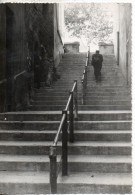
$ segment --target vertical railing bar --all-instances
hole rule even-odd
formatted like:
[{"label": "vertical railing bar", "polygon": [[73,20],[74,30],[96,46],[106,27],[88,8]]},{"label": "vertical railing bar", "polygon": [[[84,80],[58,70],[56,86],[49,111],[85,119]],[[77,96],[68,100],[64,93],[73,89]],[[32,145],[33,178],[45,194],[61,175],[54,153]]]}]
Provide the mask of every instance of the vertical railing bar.
[{"label": "vertical railing bar", "polygon": [[78,97],[77,84],[77,80],[74,80],[75,83],[76,81],[75,90],[73,94],[75,107],[75,119],[79,118],[78,117],[78,100],[77,102]]},{"label": "vertical railing bar", "polygon": [[84,80],[81,81],[82,85],[82,105],[84,102]]},{"label": "vertical railing bar", "polygon": [[67,157],[68,153],[67,142],[68,137],[67,128],[68,127],[67,122],[67,110],[63,110],[63,113],[65,116],[64,124],[62,128],[62,176],[66,176],[68,173],[68,166]]},{"label": "vertical railing bar", "polygon": [[51,146],[50,149],[49,157],[50,159],[50,184],[51,192],[52,194],[56,194],[57,192],[57,157],[56,150],[56,146]]},{"label": "vertical railing bar", "polygon": [[74,122],[73,124],[74,119],[73,108],[73,92],[70,92],[71,97],[71,101],[69,107],[69,126],[70,124],[69,129],[69,140],[72,144],[74,141]]},{"label": "vertical railing bar", "polygon": [[86,65],[85,67],[85,90],[86,88]]},{"label": "vertical railing bar", "polygon": [[59,174],[62,162],[62,155],[59,161],[59,164],[57,166],[57,176],[58,178],[58,174]]},{"label": "vertical railing bar", "polygon": [[[86,87],[85,88],[87,87],[87,66],[86,66]],[[87,64],[88,65],[88,64]]]}]

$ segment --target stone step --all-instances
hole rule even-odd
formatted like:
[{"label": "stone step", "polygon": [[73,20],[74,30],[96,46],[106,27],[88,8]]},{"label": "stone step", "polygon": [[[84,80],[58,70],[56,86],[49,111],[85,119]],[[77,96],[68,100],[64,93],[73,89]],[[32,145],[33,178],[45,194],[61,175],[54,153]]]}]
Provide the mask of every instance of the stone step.
[{"label": "stone step", "polygon": [[[107,141],[109,142],[97,141],[81,141],[77,142],[73,143],[74,144],[68,143],[68,153],[72,155],[118,155],[131,155],[131,146],[132,146],[130,142],[118,141],[118,142],[113,141],[113,142]],[[21,155],[49,155],[49,150],[50,146],[54,143],[51,141],[41,141],[37,142],[33,141],[1,141],[0,144],[0,154]],[[61,154],[61,144],[60,141],[57,145],[57,154]]]},{"label": "stone step", "polygon": [[[52,121],[50,120],[60,121],[62,116],[62,111],[34,111],[23,111],[21,112],[14,112],[0,113],[0,120],[3,121],[47,121],[45,120]],[[78,111],[78,120],[81,121],[94,121],[99,120],[103,121],[112,120],[131,120],[131,111],[123,111],[119,110],[121,111]]]},{"label": "stone step", "polygon": [[[105,83],[107,83],[111,86],[124,83],[122,79],[120,79],[114,78],[114,80],[110,80],[110,77],[106,78],[102,78],[102,81],[100,82],[96,82],[95,78],[94,77],[90,79],[92,80],[90,81],[88,80],[87,84],[88,83],[90,82],[91,84],[91,86],[96,86],[94,87],[99,86],[101,87],[107,84]],[[77,81],[80,82],[80,80]]]},{"label": "stone step", "polygon": [[65,65],[63,66],[70,64],[76,64],[74,63],[79,64],[85,64],[86,62],[86,57],[83,56],[82,58],[78,58],[74,57],[63,58],[61,62],[60,61],[60,65],[63,64]]},{"label": "stone step", "polygon": [[[59,70],[59,73],[63,73],[64,69],[66,71],[72,71],[70,70],[74,71],[74,70],[78,71],[82,71],[83,73],[84,65],[86,64],[71,64],[70,67],[68,63],[67,66],[61,66],[61,68],[59,68],[58,72]],[[63,75],[64,74],[62,74],[62,75]]]},{"label": "stone step", "polygon": [[[123,97],[123,95],[119,96],[121,95],[117,96],[93,96],[95,94],[91,94],[91,96],[88,96],[88,94],[85,98],[86,103],[88,100],[96,100],[94,101],[99,100],[103,100],[103,97],[104,97],[105,102],[107,100],[115,100],[113,101],[118,100],[118,101],[120,100],[131,101],[131,98],[129,96]],[[62,100],[66,100],[64,99],[68,100],[68,96],[66,94],[64,95],[61,94],[60,96],[51,96],[53,95],[48,96],[50,95],[46,96],[48,95],[44,96],[46,95],[39,97],[41,96],[37,97],[34,97],[34,100],[37,101],[44,101],[49,99],[51,101],[56,101],[61,99]],[[80,94],[78,97],[79,102],[81,99],[82,101],[82,97]]]},{"label": "stone step", "polygon": [[62,183],[62,185],[60,187],[58,184],[58,192],[64,194],[68,193],[71,194],[115,194],[126,194],[124,193],[130,194],[132,190],[131,185],[132,185],[131,176],[129,173],[111,173],[113,174],[107,173],[95,173],[93,172],[83,173],[79,172],[81,173],[71,173],[69,177],[60,178],[60,180]]},{"label": "stone step", "polygon": [[[94,73],[90,76],[92,77],[88,76],[88,83],[92,82],[98,85],[101,84],[99,85],[107,84],[105,83],[109,84],[113,83],[115,85],[124,83],[123,77],[119,77],[121,76],[114,74],[115,75],[105,74],[102,73],[101,78],[101,82],[96,83],[95,76],[94,78]],[[69,80],[68,82],[67,80],[67,83],[71,81],[77,80],[79,82],[81,81],[82,77],[83,74],[81,72],[79,75],[75,74],[70,74],[70,72],[68,73],[64,73],[66,74],[62,75],[60,81],[59,79],[59,83],[61,83],[65,82],[65,81],[67,78],[68,76]]]},{"label": "stone step", "polygon": [[62,61],[71,61],[75,62],[76,61],[81,62],[82,61],[86,61],[86,55],[87,54],[83,55],[78,54],[80,55],[74,55],[70,54],[72,55],[65,55],[62,57]]},{"label": "stone step", "polygon": [[[127,142],[131,141],[131,131],[129,130],[95,130],[91,131],[87,130],[76,130],[75,129],[74,134],[75,141],[129,141]],[[22,130],[17,130],[19,131],[13,130],[0,130],[0,140],[3,141],[43,141],[53,141],[56,135],[57,131],[56,129],[55,131],[53,130],[49,131],[45,130],[40,131],[36,130],[26,130],[28,131]],[[60,141],[61,139],[61,134],[59,139]]]},{"label": "stone step", "polygon": [[[60,194],[94,194],[102,194],[100,193],[107,194],[130,194],[132,190],[131,188],[132,182],[130,173],[96,173],[92,172],[84,173],[81,172],[77,173],[69,173],[69,177],[61,177],[61,175],[59,175],[58,180],[58,191],[56,191]],[[0,179],[0,183],[1,193],[4,194],[21,194],[25,195],[32,194],[30,195],[37,194],[35,195],[44,194],[42,195],[51,193],[50,192],[49,177],[49,173],[47,172],[23,172],[25,173],[19,172],[7,172],[1,171]]]},{"label": "stone step", "polygon": [[[109,173],[131,173],[131,156],[120,156],[108,155],[110,156],[104,155],[99,155],[95,156],[91,155],[92,156],[80,155],[69,155],[68,158],[68,170],[70,173],[73,172],[88,172]],[[0,171],[28,171],[39,171],[37,172],[45,171],[49,171],[50,161],[49,157],[47,156],[38,155],[34,156],[20,155],[0,155]],[[58,156],[57,159],[58,165],[60,160],[60,156]]]},{"label": "stone step", "polygon": [[[131,106],[121,105],[96,105],[98,106],[90,105],[79,105],[78,108],[79,110],[84,111],[88,110],[90,111],[94,110],[92,111],[97,111],[95,110],[99,111],[106,110],[104,111],[115,110],[131,110]],[[65,109],[65,105],[33,105],[35,106],[32,106],[31,105],[30,110],[37,111],[60,111],[64,109]]]},{"label": "stone step", "polygon": [[[104,92],[100,91],[102,92],[98,91],[100,92],[93,91],[90,91],[86,92],[86,97],[89,96],[103,96],[104,99],[104,96],[118,96],[118,97],[122,95],[124,96],[122,97],[129,95],[130,97],[130,93],[122,91],[106,92],[106,91]],[[46,91],[39,92],[34,95],[37,97],[42,96],[46,96],[50,95],[55,96],[63,96],[67,95],[67,99],[69,96],[69,90],[65,89],[67,90],[63,90],[55,91],[54,90]],[[82,92],[81,91],[77,93],[79,94],[77,95],[82,96]]]},{"label": "stone step", "polygon": [[[77,69],[77,65],[76,67],[70,69],[69,67],[67,70],[66,70],[65,69],[67,69],[63,67],[63,70],[62,69],[57,72],[60,74],[60,79],[58,80],[62,80],[65,76],[66,80],[67,80],[66,74],[70,79],[71,81],[71,78],[73,82],[74,78],[71,76],[76,76],[83,75],[84,67],[86,66],[78,67],[78,70],[75,69]],[[101,70],[101,78],[108,78],[110,75],[110,79],[113,80],[115,79],[113,78],[117,78],[117,80],[122,79],[124,82],[124,79],[120,72],[117,72],[117,70],[113,70],[109,69],[107,70],[105,69],[107,68]],[[93,78],[94,78],[94,69],[90,70],[89,71],[88,69],[87,74],[88,79]],[[65,73],[64,71],[63,73],[64,69],[65,71]]]},{"label": "stone step", "polygon": [[[74,59],[75,60],[71,59],[63,59],[60,63],[58,68],[62,68],[65,67],[65,68],[69,66],[70,67],[74,67],[74,65],[78,65],[79,66],[77,67],[82,66],[84,67],[86,63],[86,59],[81,59],[83,60],[78,59],[80,60]],[[119,70],[119,68],[117,68],[116,64],[113,62],[111,62],[107,61],[109,62],[105,62],[102,64],[102,68],[104,68],[104,67],[108,69],[118,69]],[[93,67],[89,62],[88,67],[89,68],[93,68]]]},{"label": "stone step", "polygon": [[[92,86],[91,83],[87,83],[87,86],[89,86],[89,89],[99,89],[102,87],[100,86],[102,85],[103,90],[104,89],[108,89],[112,88],[113,89],[117,89],[121,88],[122,89],[126,89],[130,91],[131,89],[127,86],[121,85],[123,84],[117,85],[119,84],[115,85],[111,85],[111,86],[107,84],[103,85],[102,84],[102,82],[101,84],[101,85],[98,85],[94,84],[96,85]],[[56,87],[61,87],[72,86],[73,85],[73,81],[67,81],[69,82],[66,81],[61,83],[60,79],[58,82],[57,80],[57,82],[53,84],[52,88],[58,86]],[[39,89],[43,89],[46,87],[42,87]]]},{"label": "stone step", "polygon": [[[110,82],[110,80],[116,80],[115,79],[119,80],[123,80],[124,82],[124,79],[121,73],[119,72],[114,72],[116,71],[110,72],[105,71],[107,70],[101,70],[101,78],[102,78],[106,79],[104,78],[108,79],[108,82]],[[90,74],[87,74],[87,77],[90,81],[90,79],[94,80],[92,79],[95,78],[94,74],[94,70],[91,70],[87,72]],[[110,75],[110,79],[109,78]]]},{"label": "stone step", "polygon": [[[102,93],[102,94],[106,93],[110,93],[113,94],[111,93],[122,94],[120,93],[129,94],[130,96],[131,92],[126,89],[118,89],[120,88],[114,89],[115,88],[111,89],[112,88],[108,89],[104,89],[106,88],[102,89],[100,86],[100,89],[95,88],[97,87],[93,88],[89,88],[89,86],[86,91],[86,95],[88,93]],[[50,89],[45,89],[41,91],[41,90],[35,93],[39,95],[39,94],[43,94],[47,93],[45,94],[51,93],[55,93],[53,92],[57,93],[64,92],[62,93],[68,92],[68,94],[71,89],[72,89],[72,85],[71,87],[64,87],[66,86],[61,87],[57,86],[59,87],[55,87]],[[77,89],[80,90],[82,89],[81,85],[80,88]]]},{"label": "stone step", "polygon": [[103,141],[125,141],[130,142],[131,140],[131,131],[127,130],[128,131],[124,130],[125,131],[121,130],[122,131],[118,130],[117,131],[113,130],[101,130],[97,131],[99,130],[94,131],[82,130],[83,131],[79,130],[81,131],[75,131],[75,133],[74,138],[75,136],[75,141],[100,141],[98,140]]},{"label": "stone step", "polygon": [[105,110],[105,111],[109,110],[107,111],[112,110],[131,110],[131,106],[127,105],[128,106],[124,105],[96,105],[98,106],[92,105],[94,106],[90,105],[82,105],[78,106],[79,108],[79,110],[98,110],[100,111]]},{"label": "stone step", "polygon": [[[104,100],[100,99],[102,100],[95,100],[97,101],[93,100],[89,100],[85,101],[87,104],[88,105],[96,106],[100,105],[104,106],[102,105],[118,105],[127,106],[131,106],[131,101],[119,100],[120,101],[116,100]],[[67,99],[63,100],[59,100],[51,101],[49,99],[45,101],[34,101],[30,104],[32,105],[36,105],[34,106],[39,105],[39,106],[42,105],[40,106],[51,105],[65,105],[65,107],[67,103]],[[82,100],[79,100],[78,103],[80,105],[82,104]]]},{"label": "stone step", "polygon": [[111,130],[115,130],[113,129],[119,130],[117,129],[122,130],[131,130],[131,121],[126,121],[128,120],[123,121],[119,121],[115,120],[117,121],[79,121],[75,122],[75,129],[78,130],[83,130],[81,129],[86,130],[109,130],[107,129]]},{"label": "stone step", "polygon": [[61,77],[60,81],[62,81],[66,79],[67,79],[67,76],[70,80],[71,78],[73,82],[73,80],[77,80],[81,79],[83,73],[83,69],[80,73],[71,73],[71,71],[63,73]]},{"label": "stone step", "polygon": [[79,111],[78,120],[81,121],[88,121],[86,120],[90,121],[103,120],[101,121],[107,120],[105,121],[110,120],[108,121],[115,120],[131,120],[131,111],[124,111],[118,110],[120,111]]},{"label": "stone step", "polygon": [[[67,65],[65,64],[66,65],[62,67],[62,64],[60,68],[59,66],[58,72],[61,76],[65,75],[65,71],[63,74],[64,69],[67,73],[75,74],[74,73],[73,71],[76,71],[77,74],[81,74],[82,72],[82,75],[85,67],[85,64],[77,64],[67,63]],[[107,66],[104,66],[101,71],[102,74],[107,75],[113,75],[115,76],[120,74],[118,71],[116,71],[118,70],[110,67],[109,69]],[[94,70],[92,67],[92,69],[88,67],[87,70],[88,76],[93,74]],[[123,77],[120,75],[121,79]],[[61,77],[60,78],[61,80]]]},{"label": "stone step", "polygon": [[[59,126],[60,122],[61,121],[0,121],[0,130],[30,130],[28,129],[35,130],[40,130],[38,131],[45,130],[57,130]],[[116,129],[116,130],[120,129],[124,130],[130,130],[131,128],[131,121],[127,120],[123,121],[119,121],[118,120],[114,121],[80,121],[74,122],[75,128],[76,130],[80,129],[79,130],[83,129],[86,130],[104,130],[108,129],[112,130]]]},{"label": "stone step", "polygon": [[[89,83],[87,89],[87,90],[92,91],[96,92],[95,91],[99,92],[97,91],[102,92],[112,92],[112,93],[116,91],[121,92],[129,92],[129,93],[131,92],[127,89],[129,88],[126,88],[122,87],[124,88],[118,87],[113,87],[107,88],[109,87],[102,87],[101,89],[101,85],[99,88],[99,86],[95,87],[90,87]],[[63,85],[61,88],[59,85],[51,88],[45,88],[41,90],[39,89],[38,93],[52,91],[59,91],[57,90],[61,91],[65,91],[70,90],[68,88],[70,87],[64,88],[67,87]],[[71,89],[73,85],[72,83],[71,87]]]},{"label": "stone step", "polygon": [[[94,81],[92,86],[92,82],[91,84],[87,84],[87,86],[86,90],[95,91],[107,91],[112,89],[112,92],[116,90],[117,92],[117,90],[122,91],[126,91],[130,93],[131,93],[130,89],[126,88],[127,87],[122,87],[118,86],[110,85],[110,87],[104,85],[100,86],[102,85],[95,85],[95,83]],[[57,89],[61,90],[62,89],[63,91],[64,87],[66,89],[71,89],[73,85],[73,83],[67,82],[69,83],[65,84],[62,82],[63,83],[59,82],[61,83],[57,83],[52,86],[51,89]],[[44,88],[41,89],[41,87],[38,92],[37,90],[37,93],[42,92],[50,89],[44,87]],[[82,88],[82,84],[81,82],[77,84],[79,90],[80,89]]]},{"label": "stone step", "polygon": [[21,194],[25,195],[32,194],[34,195],[43,193],[47,194],[50,193],[49,176],[49,172],[36,172],[38,171],[32,172],[28,172],[10,171],[12,172],[5,171],[1,171],[0,174],[0,185],[1,193],[5,195],[6,194]]},{"label": "stone step", "polygon": [[29,111],[24,111],[20,112],[14,112],[0,113],[0,120],[3,121],[48,121],[46,120],[51,121],[60,121],[62,116],[62,111],[38,111],[40,112],[36,111],[37,112]]}]

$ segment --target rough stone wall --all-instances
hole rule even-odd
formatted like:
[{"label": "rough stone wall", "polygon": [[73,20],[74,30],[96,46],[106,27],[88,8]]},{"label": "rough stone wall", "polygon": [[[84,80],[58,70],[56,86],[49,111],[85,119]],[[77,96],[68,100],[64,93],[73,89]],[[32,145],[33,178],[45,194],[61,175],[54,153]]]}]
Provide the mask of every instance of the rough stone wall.
[{"label": "rough stone wall", "polygon": [[[28,92],[26,74],[26,69],[25,69],[27,54],[27,46],[25,32],[25,15],[24,4],[7,4],[6,7],[6,48],[7,52],[6,59],[6,66],[7,86],[7,103],[6,101],[8,111],[13,110],[21,109],[25,109],[26,106],[27,108],[28,98]],[[22,96],[23,93],[23,98]]]},{"label": "rough stone wall", "polygon": [[53,33],[54,29],[53,24],[53,10],[54,4],[38,4],[32,5],[26,4],[26,17],[29,18],[29,27],[33,33],[35,37],[37,37],[39,44],[43,44],[48,53],[48,57],[53,57],[53,46],[54,40]]},{"label": "rough stone wall", "polygon": [[[27,28],[26,30],[27,34],[28,43],[28,47],[32,56],[32,63],[34,67],[36,65],[34,61],[35,46],[38,54],[40,57],[40,51],[41,45],[43,46],[46,51],[48,60],[49,59],[53,59],[54,45],[54,25],[53,27],[54,17],[53,12],[54,4],[50,4],[46,3],[48,4],[26,4],[26,10],[25,8],[26,14],[25,12],[26,17],[26,21],[25,21]],[[49,63],[47,62],[43,62],[45,63],[42,63],[41,77],[41,81],[44,82],[46,80],[44,75],[46,75],[48,74],[43,72],[47,72],[49,69],[49,67],[47,67]]]},{"label": "rough stone wall", "polygon": [[6,43],[5,30],[6,30],[5,21],[6,20],[5,13],[5,7],[3,3],[0,7],[0,112],[3,112],[4,111],[6,96],[6,91],[5,93],[6,85],[6,79],[5,70],[6,54],[5,47]]},{"label": "rough stone wall", "polygon": [[[25,41],[24,34],[25,27],[24,24],[24,13],[23,6],[22,6],[18,4],[1,4],[0,7],[0,18],[1,25],[0,40],[2,41],[0,45],[1,45],[0,50],[1,56],[0,58],[2,59],[1,64],[1,68],[0,73],[1,71],[0,82],[1,83],[0,90],[0,111],[6,111],[15,110],[18,103],[19,102],[16,102],[18,94],[17,90],[17,86],[20,85],[20,80],[18,83],[18,79],[20,75],[22,76],[24,72],[25,60],[25,53],[26,49],[24,46],[24,39]],[[24,81],[24,79],[21,79],[21,85]],[[23,99],[25,100],[25,96],[26,92],[22,95],[24,95]],[[4,83],[3,81],[4,78]]]},{"label": "rough stone wall", "polygon": [[62,31],[61,33],[62,29],[60,28],[59,27],[59,19],[60,15],[57,13],[60,11],[57,3],[56,5],[55,3],[54,8],[54,63],[56,67],[57,67],[60,62],[62,55],[64,52],[63,46],[62,35]]},{"label": "rough stone wall", "polygon": [[127,54],[126,52],[127,60],[127,80],[129,85],[131,85],[132,69],[132,55],[131,57],[132,53],[131,49],[132,47],[132,23],[131,19],[132,13],[132,9],[131,4],[127,4],[129,5],[124,9],[126,9],[125,11],[127,16],[126,19],[126,48]]},{"label": "rough stone wall", "polygon": [[[56,4],[20,4],[10,3],[8,4],[0,4],[0,26],[3,28],[0,28],[0,90],[2,95],[0,95],[0,111],[22,110],[26,109],[29,104],[34,92],[33,90],[34,86],[34,79],[36,74],[35,69],[35,64],[37,63],[34,56],[39,56],[38,61],[40,61],[41,55],[41,45],[43,46],[46,52],[47,58],[47,63],[45,60],[41,67],[40,72],[41,73],[45,70],[47,75],[49,71],[49,67],[45,68],[47,66],[53,66],[48,60],[58,65],[61,57],[61,53],[63,53],[63,47],[60,34],[58,32],[57,20],[56,15]],[[44,80],[44,74],[40,74],[43,82]]]}]

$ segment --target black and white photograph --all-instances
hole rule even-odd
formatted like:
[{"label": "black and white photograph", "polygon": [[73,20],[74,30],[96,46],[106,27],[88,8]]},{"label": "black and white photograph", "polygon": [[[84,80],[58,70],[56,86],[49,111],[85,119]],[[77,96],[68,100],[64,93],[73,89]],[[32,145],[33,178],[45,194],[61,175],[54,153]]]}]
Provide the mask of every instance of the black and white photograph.
[{"label": "black and white photograph", "polygon": [[133,124],[132,125],[134,97],[133,92],[133,67],[134,63],[133,56],[133,10],[134,4],[130,1],[107,1],[66,1],[52,2],[40,0],[22,2],[1,0],[0,3],[0,195],[34,195],[57,194],[134,194],[133,183],[133,149],[134,147]]}]

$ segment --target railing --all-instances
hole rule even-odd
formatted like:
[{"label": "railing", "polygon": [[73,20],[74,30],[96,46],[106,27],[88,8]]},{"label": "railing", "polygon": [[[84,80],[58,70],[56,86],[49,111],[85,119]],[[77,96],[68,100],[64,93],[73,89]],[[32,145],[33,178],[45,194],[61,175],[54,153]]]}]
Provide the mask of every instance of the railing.
[{"label": "railing", "polygon": [[[65,108],[65,110],[63,110],[62,115],[61,121],[57,132],[52,146],[50,148],[50,155],[49,153],[50,161],[50,182],[51,192],[52,194],[56,194],[57,192],[57,178],[59,173],[60,167],[61,164],[62,166],[62,176],[66,176],[68,173],[68,132],[69,134],[69,140],[70,142],[74,142],[74,119],[78,117],[78,111],[77,92],[77,81],[75,80],[67,102],[67,104]],[[59,163],[59,165],[57,165],[57,144],[59,140],[61,133],[62,131],[62,144],[61,159]]]},{"label": "railing", "polygon": [[84,104],[84,97],[86,93],[87,81],[87,75],[88,69],[87,71],[90,59],[90,49],[89,47],[87,54],[85,67],[83,73],[82,80],[81,78],[82,88],[82,104]]}]

